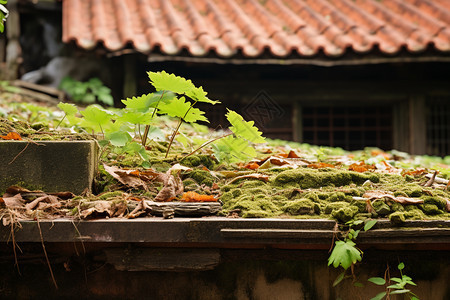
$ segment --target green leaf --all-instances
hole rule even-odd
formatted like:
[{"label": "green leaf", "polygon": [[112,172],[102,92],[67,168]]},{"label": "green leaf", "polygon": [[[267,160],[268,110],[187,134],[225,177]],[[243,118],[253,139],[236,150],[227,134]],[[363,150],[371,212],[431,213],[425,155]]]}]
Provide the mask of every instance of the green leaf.
[{"label": "green leaf", "polygon": [[163,71],[159,72],[147,72],[150,79],[150,83],[155,87],[156,91],[164,90],[169,91],[180,94],[184,94],[196,88],[195,87],[191,80],[187,80],[184,78],[177,76],[173,74],[166,73],[167,72]]},{"label": "green leaf", "polygon": [[374,297],[369,300],[379,300],[383,299],[386,295],[386,292],[382,292],[378,294]]},{"label": "green leaf", "polygon": [[172,99],[176,96],[170,92],[158,92],[156,93],[145,94],[138,97],[126,98],[128,99],[122,101],[128,109],[136,110],[142,112],[146,112],[152,107],[156,107],[158,101],[164,102],[162,101],[167,101]]},{"label": "green leaf", "polygon": [[370,220],[365,224],[364,229],[364,231],[367,231],[373,227],[377,222],[377,220]]},{"label": "green leaf", "polygon": [[403,289],[401,290],[397,290],[390,292],[390,295],[399,294],[405,294],[410,292],[410,290],[408,289]]},{"label": "green leaf", "polygon": [[151,113],[145,113],[129,111],[125,111],[121,116],[117,117],[116,121],[121,122],[128,122],[132,124],[143,124],[147,125],[152,123],[153,118]]},{"label": "green leaf", "polygon": [[390,280],[398,283],[402,282],[403,281],[399,278],[395,277],[391,278],[390,279]]},{"label": "green leaf", "polygon": [[417,297],[413,296],[409,299],[412,300],[421,300]]},{"label": "green leaf", "polygon": [[333,285],[333,287],[337,286],[345,277],[346,273],[345,271],[341,273],[337,276],[337,277],[333,283],[332,287]]},{"label": "green leaf", "polygon": [[226,115],[228,120],[232,125],[229,129],[237,136],[245,139],[251,142],[256,143],[265,143],[265,139],[261,136],[262,134],[258,129],[258,128],[254,126],[254,121],[245,121],[242,116],[235,112],[231,110],[227,109],[228,111]]},{"label": "green leaf", "polygon": [[365,221],[360,220],[355,220],[357,221],[353,221],[353,225],[354,225],[356,226],[361,224]]},{"label": "green leaf", "polygon": [[373,278],[369,278],[368,281],[373,283],[377,285],[384,285],[386,282],[384,278],[378,277],[371,277]]},{"label": "green leaf", "polygon": [[405,284],[398,283],[398,284],[391,285],[387,286],[387,288],[394,289],[403,289]]},{"label": "green leaf", "polygon": [[91,104],[91,103],[95,103],[96,98],[94,94],[92,94],[88,93],[90,94],[85,94],[83,98],[82,96],[81,102]]},{"label": "green leaf", "polygon": [[186,92],[186,96],[187,96],[196,101],[201,102],[205,102],[214,105],[221,102],[212,100],[207,97],[206,98],[207,92],[204,91],[202,87],[198,87]]},{"label": "green leaf", "polygon": [[417,286],[417,284],[416,284],[412,281],[411,280],[407,280],[406,283],[414,286]]},{"label": "green leaf", "polygon": [[186,102],[184,97],[179,98],[175,98],[171,100],[166,102],[160,103],[159,108],[159,112],[162,114],[166,114],[172,117],[181,118],[186,122],[191,123],[195,122],[200,121],[208,122],[207,118],[204,116],[204,112],[196,108],[192,107],[190,102]]},{"label": "green leaf", "polygon": [[136,142],[130,142],[132,143],[128,143],[124,146],[123,150],[129,153],[135,154],[139,155],[142,160],[147,161],[149,160],[149,156],[147,152],[145,150],[144,146]]},{"label": "green leaf", "polygon": [[213,145],[214,153],[216,157],[219,161],[238,162],[238,161],[247,160],[256,156],[256,151],[253,147],[249,145],[248,141],[230,136],[217,140]]},{"label": "green leaf", "polygon": [[403,270],[405,266],[403,262],[399,264],[398,267],[399,270]]},{"label": "green leaf", "polygon": [[73,104],[68,103],[64,103],[60,102],[57,106],[59,108],[68,116],[75,115],[78,111],[77,107]]},{"label": "green leaf", "polygon": [[364,284],[363,284],[359,282],[356,282],[352,284],[356,287],[360,287],[360,288],[364,287]]},{"label": "green leaf", "polygon": [[107,138],[111,143],[112,145],[120,147],[127,145],[125,144],[132,140],[132,138],[128,132],[124,131],[116,131],[106,136],[106,140]]},{"label": "green leaf", "polygon": [[358,261],[361,261],[361,251],[355,247],[356,244],[350,240],[345,241],[336,241],[335,246],[328,260],[328,265],[333,264],[334,267],[342,266],[345,270]]},{"label": "green leaf", "polygon": [[82,126],[90,128],[97,132],[103,131],[103,130],[111,121],[112,117],[112,113],[101,108],[95,105],[89,105],[85,110],[80,112],[84,117],[82,121]]}]

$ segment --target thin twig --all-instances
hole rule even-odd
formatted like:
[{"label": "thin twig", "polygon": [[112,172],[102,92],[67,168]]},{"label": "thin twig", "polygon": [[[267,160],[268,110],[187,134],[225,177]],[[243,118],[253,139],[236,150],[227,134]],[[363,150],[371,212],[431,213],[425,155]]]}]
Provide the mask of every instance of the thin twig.
[{"label": "thin twig", "polygon": [[37,224],[40,236],[42,246],[46,260],[46,261],[48,265],[52,280],[54,284],[56,289],[58,289],[58,286],[55,279],[52,269],[47,253],[45,246],[41,228],[40,226],[39,217],[40,216],[36,215]]},{"label": "thin twig", "polygon": [[433,174],[431,178],[430,177],[429,181],[426,182],[424,186],[427,187],[431,187],[433,184],[435,180],[436,176],[438,173],[437,169]]},{"label": "thin twig", "polygon": [[8,165],[12,164],[27,148],[29,146],[30,142],[28,142],[24,148],[8,163]]},{"label": "thin twig", "polygon": [[176,129],[174,131],[171,137],[171,139],[169,145],[168,145],[165,157],[166,159],[168,155],[172,144],[177,133],[183,122],[183,121],[186,117],[189,112],[197,102],[196,100],[188,109],[182,118],[180,118],[179,122]]},{"label": "thin twig", "polygon": [[233,132],[231,132],[229,133],[216,138],[210,140],[206,142],[201,145],[196,149],[187,155],[182,158],[181,158],[180,162],[181,161],[186,158],[192,155],[209,144],[214,142],[219,139],[224,138],[233,134]]},{"label": "thin twig", "polygon": [[[146,147],[145,146],[147,141],[147,136],[149,132],[150,126],[151,125],[146,125],[144,132],[144,135],[142,141],[142,146]],[[152,114],[151,118],[153,121],[153,119],[155,115],[159,104],[161,100],[165,93],[164,89],[158,101]]]},{"label": "thin twig", "polygon": [[11,235],[13,246],[13,250],[15,262],[15,265],[17,269],[19,275],[21,275],[21,274],[18,262],[16,248],[16,244],[14,230],[14,223],[13,217],[11,213],[11,211],[9,211],[11,222],[10,231],[11,229]]},{"label": "thin twig", "polygon": [[60,125],[65,118],[67,114],[64,114],[63,118],[60,120],[55,129],[56,131]]},{"label": "thin twig", "polygon": [[74,222],[72,220],[71,224],[72,223],[77,233],[80,238],[80,240],[83,250],[84,255],[86,252],[85,246],[83,240],[84,239],[81,239],[82,236],[80,232]]}]

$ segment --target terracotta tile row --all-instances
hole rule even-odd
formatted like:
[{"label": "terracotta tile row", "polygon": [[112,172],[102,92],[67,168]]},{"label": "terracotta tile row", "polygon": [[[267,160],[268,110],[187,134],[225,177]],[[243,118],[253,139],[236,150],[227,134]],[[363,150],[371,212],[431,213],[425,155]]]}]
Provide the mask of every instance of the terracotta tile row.
[{"label": "terracotta tile row", "polygon": [[366,53],[378,49],[385,54],[394,54],[405,48],[412,53],[424,51],[428,46],[442,52],[450,52],[450,0],[264,0],[128,0],[63,0],[63,42],[74,41],[80,48],[91,49],[101,45],[112,52],[130,46],[143,53],[159,51],[167,55],[175,55],[184,50],[193,56],[202,56],[211,54],[222,57],[231,57],[240,53],[249,57],[256,57],[266,54],[279,58],[293,55],[304,57],[313,56],[322,51],[326,56],[340,56],[347,52]]}]

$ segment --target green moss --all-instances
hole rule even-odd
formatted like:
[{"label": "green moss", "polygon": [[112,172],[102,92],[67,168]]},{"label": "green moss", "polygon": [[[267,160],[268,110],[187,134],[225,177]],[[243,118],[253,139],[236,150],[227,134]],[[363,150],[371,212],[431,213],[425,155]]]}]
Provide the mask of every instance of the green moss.
[{"label": "green moss", "polygon": [[249,211],[245,211],[242,215],[242,217],[247,218],[267,218],[273,216],[270,213],[262,210],[247,210]]},{"label": "green moss", "polygon": [[320,215],[320,207],[315,203],[309,199],[298,199],[300,200],[290,201],[281,209],[285,212],[292,215],[307,215],[305,214],[311,215],[315,213]]},{"label": "green moss", "polygon": [[380,199],[376,200],[375,199],[372,203],[372,206],[377,214],[382,215],[388,215],[391,211],[390,207],[386,204],[384,200]]},{"label": "green moss", "polygon": [[111,192],[106,192],[100,195],[99,195],[98,199],[101,200],[107,200],[118,196],[122,196],[123,195],[123,191],[113,191]]},{"label": "green moss", "polygon": [[[278,207],[269,200],[265,198],[261,199],[254,199],[254,198],[247,195],[245,195],[240,199],[236,199],[240,201],[235,201],[235,203],[229,207],[229,210],[239,209],[244,212],[253,211],[264,211],[266,215],[267,214],[274,215],[271,213],[277,212],[279,211]],[[224,204],[224,208],[226,207]]]},{"label": "green moss", "polygon": [[438,209],[443,210],[447,209],[446,208],[447,203],[446,200],[438,196],[432,197],[433,196],[429,196],[424,198],[424,205],[429,205],[427,204],[435,205]]},{"label": "green moss", "polygon": [[433,215],[442,214],[443,212],[443,211],[439,209],[437,205],[433,204],[423,204],[419,205],[419,207],[425,214],[429,215]]},{"label": "green moss", "polygon": [[346,202],[333,202],[326,204],[326,205],[324,210],[325,214],[330,214],[334,211],[347,206],[350,205]]},{"label": "green moss", "polygon": [[158,172],[165,172],[170,169],[172,165],[170,163],[163,161],[153,161],[153,163],[151,163],[151,168]]},{"label": "green moss", "polygon": [[390,205],[391,212],[392,211],[401,211],[399,212],[405,211],[404,206],[401,204],[397,202],[392,202]]},{"label": "green moss", "polygon": [[410,183],[408,183],[400,187],[398,191],[401,192],[405,193],[407,196],[412,197],[419,197],[423,194],[423,190],[422,187],[416,184]]},{"label": "green moss", "polygon": [[349,203],[353,206],[358,207],[358,211],[361,213],[365,213],[367,210],[367,205],[366,201],[360,200],[353,200]]},{"label": "green moss", "polygon": [[314,192],[308,192],[304,194],[303,193],[302,198],[304,198],[309,199],[315,202],[319,202],[319,198],[317,194]]},{"label": "green moss", "polygon": [[411,209],[406,211],[405,213],[405,217],[408,219],[413,220],[421,220],[425,219],[425,215],[421,210],[416,207],[415,209]]},{"label": "green moss", "polygon": [[331,202],[345,201],[348,200],[343,192],[335,192],[337,193],[330,194],[327,200]]},{"label": "green moss", "polygon": [[400,225],[404,223],[406,220],[405,213],[403,212],[395,212],[389,215],[389,219],[392,223],[396,225]]},{"label": "green moss", "polygon": [[342,223],[345,223],[353,219],[354,217],[358,212],[358,207],[346,204],[348,205],[346,207],[342,207],[336,210],[333,210],[332,213],[333,218]]},{"label": "green moss", "polygon": [[263,181],[259,180],[246,180],[240,184],[240,187],[244,189],[249,189],[257,187],[265,186],[267,184]]},{"label": "green moss", "polygon": [[202,165],[209,169],[214,169],[215,163],[215,159],[212,157],[208,155],[191,155],[181,160],[180,164],[190,167],[197,167]]},{"label": "green moss", "polygon": [[188,172],[187,172],[183,175],[186,177],[194,179],[198,184],[204,184],[208,186],[212,186],[216,179],[212,176],[210,172],[205,170],[193,170]]},{"label": "green moss", "polygon": [[368,180],[375,182],[379,182],[377,175],[373,174],[366,174],[343,170],[339,170],[330,168],[326,168],[315,170],[316,169],[297,168],[299,169],[287,170],[282,172],[277,175],[274,180],[274,185],[285,186],[294,184],[303,189],[313,188],[317,188],[325,186],[345,186],[352,183],[361,184]]}]

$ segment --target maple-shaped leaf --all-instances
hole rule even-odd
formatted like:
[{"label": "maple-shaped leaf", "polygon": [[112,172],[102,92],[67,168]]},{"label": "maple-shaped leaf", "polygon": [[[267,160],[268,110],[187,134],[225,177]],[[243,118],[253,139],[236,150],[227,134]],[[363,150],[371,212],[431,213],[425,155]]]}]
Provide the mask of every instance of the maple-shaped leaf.
[{"label": "maple-shaped leaf", "polygon": [[132,124],[151,124],[153,120],[152,114],[151,111],[147,113],[136,112],[130,111],[126,111],[121,115],[116,118],[117,123],[118,122],[128,122]]},{"label": "maple-shaped leaf", "polygon": [[150,79],[150,83],[155,87],[156,91],[163,91],[161,90],[170,91],[180,94],[184,94],[191,90],[195,89],[195,87],[191,80],[188,80],[182,77],[177,76],[173,74],[166,73],[167,72],[163,71],[159,72],[147,72]]},{"label": "maple-shaped leaf", "polygon": [[220,101],[217,101],[209,99],[206,95],[207,95],[207,92],[204,91],[202,87],[198,87],[186,92],[186,96],[187,96],[196,101],[201,102],[209,103],[214,105],[220,103]]},{"label": "maple-shaped leaf", "polygon": [[181,118],[186,122],[191,123],[195,122],[202,121],[208,122],[207,118],[204,116],[204,112],[196,108],[194,108],[190,102],[186,101],[184,97],[179,98],[175,98],[167,102],[164,102],[159,105],[159,110],[160,114],[166,114],[172,117]]},{"label": "maple-shaped leaf", "polygon": [[84,117],[82,121],[82,126],[85,127],[90,128],[97,132],[101,132],[107,126],[112,124],[111,120],[113,115],[110,111],[105,110],[95,105],[89,105],[85,110],[80,112]]},{"label": "maple-shaped leaf", "polygon": [[245,139],[251,142],[256,143],[265,143],[265,139],[261,136],[262,132],[259,131],[257,127],[254,126],[254,121],[245,121],[242,116],[237,113],[233,111],[228,109],[226,116],[228,120],[232,125],[229,129],[237,136]]},{"label": "maple-shaped leaf", "polygon": [[133,139],[132,138],[130,134],[126,131],[114,131],[116,132],[108,133],[105,137],[106,139],[110,141],[112,145],[120,147],[124,146],[129,142]]},{"label": "maple-shaped leaf", "polygon": [[219,140],[213,144],[213,147],[215,155],[219,161],[223,161],[236,162],[244,160],[247,160],[256,156],[256,150],[251,146],[247,140],[233,137],[234,136],[228,136]]},{"label": "maple-shaped leaf", "polygon": [[174,93],[167,91],[161,91],[153,93],[146,94],[136,97],[128,98],[122,101],[125,105],[127,109],[142,112],[147,112],[151,107],[156,107],[158,102],[162,102],[167,101],[175,97]]},{"label": "maple-shaped leaf", "polygon": [[355,247],[356,244],[350,240],[345,241],[336,241],[335,246],[328,260],[328,266],[332,264],[336,268],[341,265],[345,270],[349,268],[352,264],[354,264],[358,261],[362,261],[361,252],[359,249]]}]

